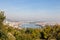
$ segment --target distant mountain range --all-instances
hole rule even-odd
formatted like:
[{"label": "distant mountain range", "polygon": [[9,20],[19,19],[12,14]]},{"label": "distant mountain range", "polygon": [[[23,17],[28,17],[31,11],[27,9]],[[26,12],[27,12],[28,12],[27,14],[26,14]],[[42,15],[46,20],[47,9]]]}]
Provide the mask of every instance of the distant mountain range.
[{"label": "distant mountain range", "polygon": [[31,20],[25,20],[13,19],[8,19],[8,18],[5,20],[13,22],[21,22],[19,21],[24,22],[35,22],[33,23],[40,22],[56,22],[60,23],[60,20],[37,20],[31,21],[33,20],[29,21]]}]

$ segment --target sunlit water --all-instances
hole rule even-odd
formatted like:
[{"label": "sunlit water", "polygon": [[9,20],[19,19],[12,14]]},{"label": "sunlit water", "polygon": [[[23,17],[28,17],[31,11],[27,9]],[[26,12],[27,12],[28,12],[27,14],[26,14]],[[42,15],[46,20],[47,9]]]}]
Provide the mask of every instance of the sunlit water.
[{"label": "sunlit water", "polygon": [[20,27],[23,28],[41,28],[42,26],[40,24],[40,26],[36,24],[30,23],[23,23],[25,24],[21,24]]}]

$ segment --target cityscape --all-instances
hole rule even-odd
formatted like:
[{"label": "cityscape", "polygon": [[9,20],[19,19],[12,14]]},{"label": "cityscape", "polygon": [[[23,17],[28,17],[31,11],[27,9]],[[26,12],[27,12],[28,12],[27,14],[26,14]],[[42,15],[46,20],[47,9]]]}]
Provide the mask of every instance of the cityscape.
[{"label": "cityscape", "polygon": [[[60,25],[60,23],[56,22],[46,22],[42,21],[44,22],[40,21],[36,21],[34,22],[28,21],[30,22],[18,21],[19,22],[13,21],[9,21],[5,20],[4,23],[6,25],[7,25],[17,28],[21,28],[22,29],[21,25],[24,25],[26,22],[26,25],[30,23],[32,24],[44,26],[47,25],[56,25],[56,24]],[[37,26],[36,25],[36,27],[37,27]]]}]

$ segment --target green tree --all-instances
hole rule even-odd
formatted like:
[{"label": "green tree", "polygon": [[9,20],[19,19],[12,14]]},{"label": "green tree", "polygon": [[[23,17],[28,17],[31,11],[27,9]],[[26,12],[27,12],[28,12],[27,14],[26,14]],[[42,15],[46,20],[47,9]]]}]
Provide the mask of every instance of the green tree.
[{"label": "green tree", "polygon": [[6,17],[5,16],[3,11],[0,11],[0,30],[3,26],[3,22]]},{"label": "green tree", "polygon": [[6,18],[4,14],[4,11],[0,11],[0,23],[2,23],[5,19]]}]

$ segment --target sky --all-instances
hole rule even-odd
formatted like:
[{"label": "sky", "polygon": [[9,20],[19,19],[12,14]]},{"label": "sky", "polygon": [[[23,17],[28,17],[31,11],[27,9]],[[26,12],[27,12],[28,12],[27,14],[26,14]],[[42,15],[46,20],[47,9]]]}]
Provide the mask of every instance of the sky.
[{"label": "sky", "polygon": [[48,20],[52,21],[50,20],[55,21],[59,21],[60,19],[60,0],[0,0],[0,10],[3,10],[5,13],[7,19],[18,20],[34,20],[32,21],[37,20],[47,20],[50,21]]}]

